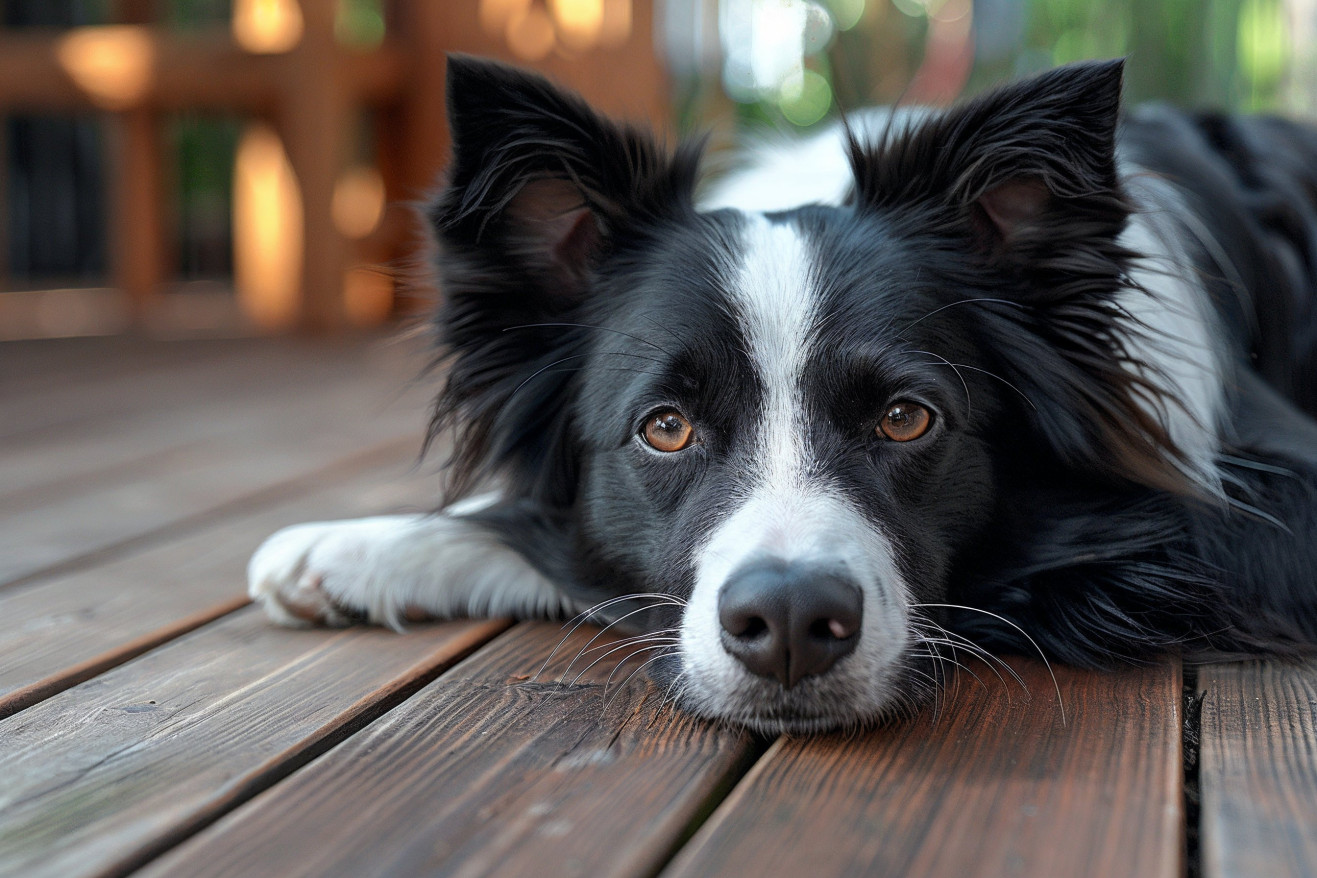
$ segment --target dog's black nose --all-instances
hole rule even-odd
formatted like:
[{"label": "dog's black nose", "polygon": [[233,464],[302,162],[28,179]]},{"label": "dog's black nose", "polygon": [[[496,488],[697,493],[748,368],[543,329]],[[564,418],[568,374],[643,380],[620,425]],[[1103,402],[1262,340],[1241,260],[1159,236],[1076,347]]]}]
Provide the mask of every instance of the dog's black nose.
[{"label": "dog's black nose", "polygon": [[852,579],[814,566],[776,561],[746,566],[732,575],[719,594],[719,614],[723,646],[749,670],[758,675],[775,678],[789,689],[805,677],[822,673],[855,648],[862,622],[862,593]]}]

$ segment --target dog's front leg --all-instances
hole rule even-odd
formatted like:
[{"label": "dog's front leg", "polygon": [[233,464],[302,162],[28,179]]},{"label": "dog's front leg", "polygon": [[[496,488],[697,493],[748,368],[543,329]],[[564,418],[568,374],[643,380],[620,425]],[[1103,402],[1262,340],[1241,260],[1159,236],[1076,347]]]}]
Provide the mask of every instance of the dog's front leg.
[{"label": "dog's front leg", "polygon": [[341,626],[363,621],[400,628],[404,621],[431,618],[510,616],[521,618],[549,618],[570,615],[579,609],[550,581],[489,529],[465,515],[448,512],[434,515],[402,515],[300,524],[275,532],[255,553],[248,566],[249,593],[278,624],[301,627],[316,625]]}]

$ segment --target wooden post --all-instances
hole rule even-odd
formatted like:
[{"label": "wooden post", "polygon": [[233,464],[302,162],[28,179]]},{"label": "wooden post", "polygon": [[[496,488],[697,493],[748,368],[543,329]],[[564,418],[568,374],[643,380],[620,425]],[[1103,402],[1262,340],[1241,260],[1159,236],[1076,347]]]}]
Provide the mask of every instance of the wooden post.
[{"label": "wooden post", "polygon": [[[111,270],[115,284],[128,299],[135,317],[141,319],[168,274],[168,252],[165,216],[165,153],[159,114],[148,106],[137,106],[112,116],[110,237]],[[117,0],[117,20],[126,24],[150,24],[154,16],[154,0]]]},{"label": "wooden post", "polygon": [[350,96],[342,77],[340,52],[335,42],[334,25],[336,3],[332,0],[299,0],[305,22],[302,41],[288,56],[288,72],[280,102],[279,121],[288,156],[300,186],[304,217],[304,248],[302,260],[300,326],[311,331],[331,331],[344,328],[343,285],[348,260],[345,242],[333,222],[331,209],[335,184],[344,164],[351,117]]}]

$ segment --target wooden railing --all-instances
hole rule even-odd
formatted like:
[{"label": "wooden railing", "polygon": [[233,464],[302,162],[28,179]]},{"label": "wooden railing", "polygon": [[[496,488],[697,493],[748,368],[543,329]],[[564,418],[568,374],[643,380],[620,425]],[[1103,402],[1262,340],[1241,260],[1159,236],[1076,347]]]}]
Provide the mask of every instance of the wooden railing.
[{"label": "wooden railing", "polygon": [[[413,201],[431,188],[447,152],[442,78],[447,51],[456,50],[512,57],[504,40],[481,25],[478,0],[395,0],[387,4],[388,38],[378,48],[362,51],[342,45],[335,37],[336,0],[300,0],[301,36],[289,50],[265,54],[244,49],[228,29],[185,33],[156,24],[154,0],[118,0],[115,25],[71,31],[0,31],[0,113],[101,111],[110,115],[110,267],[112,283],[127,296],[139,317],[151,311],[169,274],[170,230],[166,226],[166,180],[162,120],[169,113],[196,110],[236,114],[271,125],[280,136],[300,192],[301,249],[290,306],[261,321],[267,329],[335,330],[353,320],[345,308],[345,278],[354,264],[393,264],[415,247],[407,208],[389,207],[375,231],[360,241],[348,240],[331,215],[335,188],[347,165],[355,123],[364,108],[374,109],[377,160],[389,204]],[[635,0],[627,41],[610,49],[554,55],[538,64],[605,107],[661,122],[665,114],[663,78],[653,50],[651,1]],[[388,307],[355,315],[355,322],[386,316]]]}]

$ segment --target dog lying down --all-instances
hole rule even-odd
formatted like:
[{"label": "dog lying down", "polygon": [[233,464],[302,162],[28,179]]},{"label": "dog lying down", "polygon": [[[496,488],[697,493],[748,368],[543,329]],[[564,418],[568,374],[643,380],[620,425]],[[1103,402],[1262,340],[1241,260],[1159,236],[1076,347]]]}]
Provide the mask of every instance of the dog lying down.
[{"label": "dog lying down", "polygon": [[752,152],[744,168],[698,195],[700,146],[668,149],[642,131],[607,120],[538,76],[483,60],[452,58],[447,81],[454,153],[445,188],[428,210],[444,299],[435,327],[448,364],[431,431],[455,430],[450,504],[441,513],[295,525],[273,535],[250,561],[250,592],[276,622],[292,625],[388,624],[426,616],[590,617],[637,634],[651,677],[689,711],[775,733],[861,725],[911,709],[930,695],[954,651],[1026,651],[1085,666],[1148,658],[1169,649],[1189,658],[1305,652],[1317,635],[1317,132],[1275,119],[1192,115],[1157,106],[1120,113],[1121,61],[1068,65],[948,109],[873,113],[796,144]]}]

